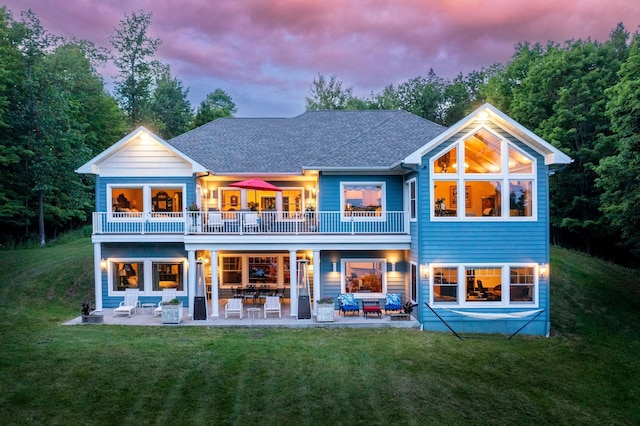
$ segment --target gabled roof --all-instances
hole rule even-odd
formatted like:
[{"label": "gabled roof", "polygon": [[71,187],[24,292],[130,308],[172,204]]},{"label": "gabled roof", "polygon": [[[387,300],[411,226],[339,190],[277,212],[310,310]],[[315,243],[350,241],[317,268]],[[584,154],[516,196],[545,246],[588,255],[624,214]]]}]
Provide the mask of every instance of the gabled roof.
[{"label": "gabled roof", "polygon": [[443,132],[446,128],[405,111],[393,110],[333,111],[310,111],[292,118],[224,118],[213,121],[168,141],[175,148],[192,158],[196,158],[211,172],[217,174],[263,174],[301,174],[305,169],[324,170],[388,170],[396,163]]},{"label": "gabled roof", "polygon": [[406,164],[420,164],[423,156],[436,146],[450,138],[472,123],[492,122],[514,136],[533,149],[543,155],[546,165],[557,164],[570,164],[573,160],[567,155],[530,131],[526,128],[512,119],[489,103],[486,103],[452,126],[425,145],[421,147],[410,155],[405,158],[402,162]]},{"label": "gabled roof", "polygon": [[185,162],[191,165],[193,173],[200,172],[207,172],[203,166],[175,148],[143,126],[140,126],[117,142],[83,165],[76,170],[77,173],[82,173],[99,174],[101,164],[106,161],[115,154],[124,149],[133,141],[139,138],[147,138],[155,143],[159,144],[168,150],[174,155],[180,158]]}]

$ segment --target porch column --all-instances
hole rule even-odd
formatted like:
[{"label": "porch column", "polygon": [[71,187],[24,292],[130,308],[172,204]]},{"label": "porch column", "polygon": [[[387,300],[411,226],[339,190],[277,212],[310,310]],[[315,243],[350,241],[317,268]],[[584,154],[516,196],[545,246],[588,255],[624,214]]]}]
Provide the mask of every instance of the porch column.
[{"label": "porch column", "polygon": [[[101,261],[102,257],[101,250],[101,243],[94,243],[94,282],[95,304],[95,311],[102,311],[103,307],[102,300],[102,278],[103,272],[101,268]],[[107,272],[109,269],[109,265],[107,262]]]},{"label": "porch column", "polygon": [[215,318],[219,317],[219,295],[218,264],[218,250],[210,250],[211,266],[211,301],[212,305],[211,316]]},{"label": "porch column", "polygon": [[196,269],[195,250],[188,250],[188,289],[189,311],[189,316],[193,318],[194,304],[194,300],[196,284]]},{"label": "porch column", "polygon": [[320,298],[320,264],[320,250],[314,250],[313,253],[313,301],[314,299],[313,309],[314,315],[316,312],[317,302]]},{"label": "porch column", "polygon": [[289,254],[290,264],[290,307],[291,311],[290,315],[297,318],[298,310],[297,282],[297,259],[295,250],[290,250]]}]

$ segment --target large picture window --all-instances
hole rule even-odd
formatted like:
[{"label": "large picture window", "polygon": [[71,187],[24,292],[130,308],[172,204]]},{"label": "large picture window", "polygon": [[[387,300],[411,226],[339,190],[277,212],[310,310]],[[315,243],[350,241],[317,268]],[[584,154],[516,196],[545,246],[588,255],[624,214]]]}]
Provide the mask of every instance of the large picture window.
[{"label": "large picture window", "polygon": [[111,272],[112,274],[112,291],[123,291],[128,288],[136,288],[144,292],[144,270],[143,263],[137,262],[128,262],[114,262]]},{"label": "large picture window", "polygon": [[432,195],[432,216],[439,218],[482,220],[493,220],[497,218],[516,220],[534,219],[536,214],[535,193],[535,160],[515,146],[484,128],[480,128],[461,139],[445,151],[435,156],[431,161]]},{"label": "large picture window", "polygon": [[341,194],[342,214],[343,218],[350,218],[354,219],[361,218],[382,217],[385,210],[385,184],[382,182],[360,182],[356,183],[341,183]]},{"label": "large picture window", "polygon": [[380,296],[386,292],[386,283],[384,271],[386,271],[386,260],[382,259],[342,259],[343,280],[342,289],[342,293],[352,293],[364,298],[369,297]]},{"label": "large picture window", "polygon": [[116,218],[121,218],[142,217],[142,212],[151,213],[155,213],[150,217],[159,218],[176,218],[181,217],[184,206],[184,186],[167,186],[163,185],[159,186],[152,185],[130,186],[125,186],[107,185],[107,196],[110,200],[110,208],[112,216]]},{"label": "large picture window", "polygon": [[108,295],[113,296],[122,296],[127,288],[139,289],[141,295],[160,295],[164,288],[174,288],[180,296],[186,295],[186,276],[187,260],[182,258],[154,259],[148,258],[126,259],[114,258],[109,260],[108,273],[109,280]]},{"label": "large picture window", "polygon": [[183,262],[172,262],[168,263],[160,262],[152,262],[152,275],[153,273],[152,285],[154,291],[161,291],[164,289],[175,289],[178,291],[184,291],[184,266]]},{"label": "large picture window", "polygon": [[526,305],[533,306],[538,304],[536,295],[538,290],[537,265],[514,265],[492,264],[490,265],[433,265],[430,281],[431,286],[431,296],[433,304],[454,304],[459,306],[474,307],[480,306],[493,307],[518,306]]}]

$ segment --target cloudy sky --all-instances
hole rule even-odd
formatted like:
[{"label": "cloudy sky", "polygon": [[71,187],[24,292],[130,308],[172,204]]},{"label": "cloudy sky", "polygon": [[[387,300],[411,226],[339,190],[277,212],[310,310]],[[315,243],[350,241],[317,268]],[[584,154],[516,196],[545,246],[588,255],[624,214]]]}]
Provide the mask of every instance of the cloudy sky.
[{"label": "cloudy sky", "polygon": [[[190,101],[195,108],[214,89],[221,88],[230,94],[237,106],[239,117],[291,117],[303,112],[310,85],[317,74],[336,75],[345,87],[352,86],[356,95],[363,97],[380,92],[387,84],[397,84],[426,73],[432,67],[439,77],[450,78],[489,66],[496,62],[507,63],[514,51],[513,46],[520,41],[541,42],[589,38],[604,42],[613,28],[621,21],[630,32],[637,31],[640,24],[640,1],[633,0],[259,0],[3,0],[4,4],[18,20],[20,11],[31,8],[49,33],[91,40],[99,46],[111,48],[107,38],[127,13],[141,9],[154,14],[150,34],[163,40],[157,58],[171,65],[172,71],[190,90]],[[112,68],[103,70],[107,83],[115,72]]]}]

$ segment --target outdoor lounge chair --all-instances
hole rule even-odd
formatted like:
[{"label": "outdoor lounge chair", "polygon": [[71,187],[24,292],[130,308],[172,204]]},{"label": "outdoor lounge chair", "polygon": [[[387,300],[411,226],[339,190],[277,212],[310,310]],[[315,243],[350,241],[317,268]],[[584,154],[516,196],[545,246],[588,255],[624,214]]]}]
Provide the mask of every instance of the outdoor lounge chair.
[{"label": "outdoor lounge chair", "polygon": [[264,318],[266,319],[268,313],[278,313],[279,318],[281,318],[281,307],[280,298],[277,296],[266,296],[266,300],[264,306]]},{"label": "outdoor lounge chair", "polygon": [[208,212],[207,224],[209,232],[218,232],[223,230],[224,224],[221,212]]},{"label": "outdoor lounge chair", "polygon": [[253,232],[257,231],[259,226],[258,219],[258,214],[256,213],[246,213],[244,216],[244,223],[243,227],[245,231],[253,231]]},{"label": "outdoor lounge chair", "polygon": [[232,298],[228,300],[225,306],[225,319],[228,318],[229,314],[239,314],[240,319],[244,318],[243,317],[243,306],[242,299]]},{"label": "outdoor lounge chair", "polygon": [[402,295],[398,293],[387,293],[386,296],[385,305],[384,310],[385,308],[385,315],[389,311],[398,311],[402,310]]},{"label": "outdoor lounge chair", "polygon": [[359,317],[360,305],[355,299],[353,294],[340,294],[339,298],[340,306],[340,310],[344,315],[348,312],[355,312]]},{"label": "outdoor lounge chair", "polygon": [[120,302],[119,306],[114,309],[114,317],[123,314],[127,314],[130,318],[133,312],[135,314],[140,307],[140,303],[138,299],[139,289],[135,289],[127,288],[125,291],[124,300]]},{"label": "outdoor lounge chair", "polygon": [[157,308],[155,308],[154,312],[154,316],[156,317],[161,315],[162,313],[162,308],[163,304],[176,298],[176,291],[175,287],[170,289],[163,289],[162,295],[162,299],[159,303]]}]

